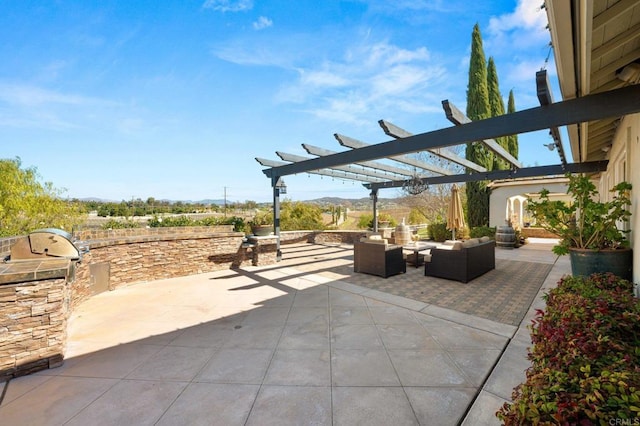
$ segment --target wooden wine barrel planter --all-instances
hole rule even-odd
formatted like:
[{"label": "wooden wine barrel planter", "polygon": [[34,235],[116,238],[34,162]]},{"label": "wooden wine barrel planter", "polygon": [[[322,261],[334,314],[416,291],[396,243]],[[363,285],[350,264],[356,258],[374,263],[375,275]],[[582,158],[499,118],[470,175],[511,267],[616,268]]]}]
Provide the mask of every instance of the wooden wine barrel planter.
[{"label": "wooden wine barrel planter", "polygon": [[496,246],[503,248],[514,248],[516,240],[515,231],[511,226],[507,225],[497,226],[496,237]]},{"label": "wooden wine barrel planter", "polygon": [[394,236],[395,240],[395,244],[400,245],[406,245],[412,242],[412,233],[409,227],[403,224],[396,226]]}]

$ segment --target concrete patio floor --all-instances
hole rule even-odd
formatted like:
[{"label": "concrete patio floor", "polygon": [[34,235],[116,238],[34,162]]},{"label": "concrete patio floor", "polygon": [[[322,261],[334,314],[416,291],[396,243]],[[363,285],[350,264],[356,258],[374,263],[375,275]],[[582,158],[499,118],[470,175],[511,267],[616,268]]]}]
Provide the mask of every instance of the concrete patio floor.
[{"label": "concrete patio floor", "polygon": [[[306,245],[284,246],[284,260],[276,265],[244,268],[137,284],[96,296],[79,306],[70,319],[65,365],[1,384],[0,423],[15,425],[199,425],[357,425],[398,425],[499,424],[493,413],[510,397],[512,388],[524,379],[529,323],[535,309],[545,305],[538,296],[519,328],[341,281],[325,267],[350,261],[330,246]],[[568,260],[552,255],[550,244],[535,242],[516,250],[497,250],[496,257],[554,264],[540,292],[552,287],[569,269]],[[294,253],[312,248],[323,268]],[[414,280],[420,275],[407,273],[403,279]]]}]

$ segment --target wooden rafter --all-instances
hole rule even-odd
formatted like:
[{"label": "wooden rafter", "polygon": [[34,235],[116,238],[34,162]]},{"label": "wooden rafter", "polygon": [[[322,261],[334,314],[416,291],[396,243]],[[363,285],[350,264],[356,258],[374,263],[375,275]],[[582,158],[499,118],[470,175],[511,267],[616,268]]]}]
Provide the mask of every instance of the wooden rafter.
[{"label": "wooden rafter", "polygon": [[[398,162],[406,164],[417,168],[426,170],[443,175],[448,175],[453,174],[448,170],[444,169],[444,168],[420,161],[406,155],[397,155],[395,156],[389,156],[388,158]],[[333,135],[341,145],[354,149],[359,149],[361,148],[375,146],[337,133]]]},{"label": "wooden rafter", "polygon": [[[484,167],[457,155],[446,148],[435,148],[427,150],[427,151],[437,156],[476,171],[481,172],[487,171],[488,170]],[[385,120],[379,120],[378,122],[386,135],[399,139],[406,138],[414,135],[413,134]]]},{"label": "wooden rafter", "polygon": [[272,178],[359,162],[393,157],[434,148],[456,145],[463,143],[540,130],[614,117],[640,112],[640,85],[633,85],[607,92],[594,94],[554,103],[548,106],[533,108],[452,127],[415,135],[399,141],[395,140],[379,144],[366,146],[353,150],[284,165],[263,170],[266,176]]},{"label": "wooden rafter", "polygon": [[[447,119],[458,126],[461,125],[471,123],[472,121],[454,105],[447,100],[443,100],[442,103]],[[480,140],[486,147],[515,167],[522,167],[521,163],[501,146],[492,138],[487,138]]]}]

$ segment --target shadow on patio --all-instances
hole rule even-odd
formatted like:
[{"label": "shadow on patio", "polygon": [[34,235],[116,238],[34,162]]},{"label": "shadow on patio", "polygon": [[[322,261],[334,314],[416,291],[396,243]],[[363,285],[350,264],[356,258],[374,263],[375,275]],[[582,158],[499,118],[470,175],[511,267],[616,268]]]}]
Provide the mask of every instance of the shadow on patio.
[{"label": "shadow on patio", "polygon": [[15,379],[5,385],[0,415],[8,424],[310,424],[456,424],[461,421],[514,332],[516,327],[484,320],[364,286],[361,281],[394,284],[427,282],[420,267],[386,280],[366,275],[354,277],[348,272],[352,262],[352,250],[348,247],[305,245],[284,246],[285,260],[274,266],[237,269],[137,284],[93,297],[79,307],[70,319],[67,358],[62,367]]}]

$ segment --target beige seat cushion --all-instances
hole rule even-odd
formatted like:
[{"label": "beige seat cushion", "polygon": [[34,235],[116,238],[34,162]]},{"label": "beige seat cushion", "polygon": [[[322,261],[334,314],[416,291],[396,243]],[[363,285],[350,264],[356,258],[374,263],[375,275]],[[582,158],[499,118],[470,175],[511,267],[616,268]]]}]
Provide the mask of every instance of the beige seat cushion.
[{"label": "beige seat cushion", "polygon": [[387,245],[388,243],[388,239],[383,239],[381,235],[374,234],[366,237],[361,238],[360,241],[369,244],[378,244]]},{"label": "beige seat cushion", "polygon": [[462,244],[462,247],[466,248],[475,246],[479,244],[479,241],[476,239],[471,239],[466,241],[465,240]]},{"label": "beige seat cushion", "polygon": [[460,250],[464,247],[463,246],[462,242],[458,241],[451,241],[448,245],[446,241],[444,245],[438,247],[439,249],[446,250]]}]

